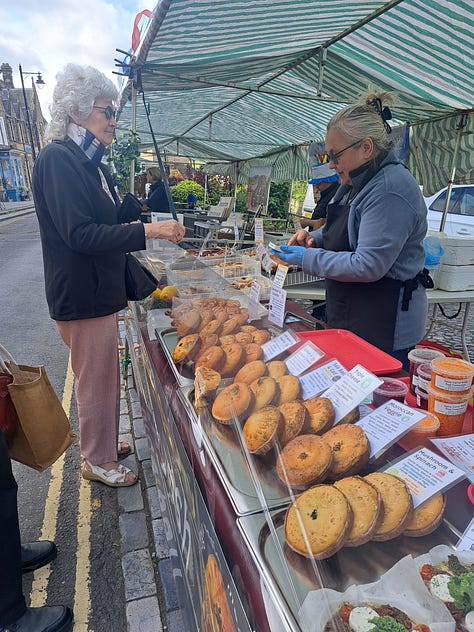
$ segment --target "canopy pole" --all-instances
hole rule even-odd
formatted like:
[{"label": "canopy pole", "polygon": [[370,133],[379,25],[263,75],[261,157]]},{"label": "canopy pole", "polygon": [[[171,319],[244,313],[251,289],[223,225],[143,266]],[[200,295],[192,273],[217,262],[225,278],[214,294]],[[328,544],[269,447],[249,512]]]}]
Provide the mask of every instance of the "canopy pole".
[{"label": "canopy pole", "polygon": [[450,199],[456,171],[457,158],[459,151],[463,130],[467,122],[467,114],[462,114],[459,122],[456,128],[457,132],[455,142],[452,164],[452,169],[446,193],[446,197],[443,210],[439,231],[443,233],[446,222]]},{"label": "canopy pole", "polygon": [[[131,100],[132,104],[131,119],[132,129],[132,133],[136,135],[136,127],[137,107],[136,109],[137,101],[137,89],[133,81],[132,88]],[[130,163],[130,167],[129,178],[130,178],[129,185],[129,189],[130,193],[134,194],[135,190],[135,158],[133,158]]]}]

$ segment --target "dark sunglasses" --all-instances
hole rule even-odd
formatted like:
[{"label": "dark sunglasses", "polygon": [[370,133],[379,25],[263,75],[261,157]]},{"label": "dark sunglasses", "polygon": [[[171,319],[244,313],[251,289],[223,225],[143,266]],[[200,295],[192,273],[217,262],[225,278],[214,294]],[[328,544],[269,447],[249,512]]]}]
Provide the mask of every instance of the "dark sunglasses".
[{"label": "dark sunglasses", "polygon": [[97,106],[93,106],[94,109],[97,109],[102,111],[104,115],[107,120],[111,120],[112,118],[116,119],[117,117],[117,109],[113,108],[112,106],[102,107]]},{"label": "dark sunglasses", "polygon": [[337,152],[327,151],[327,155],[330,161],[332,161],[336,166],[338,163],[338,158],[347,150],[361,143],[363,139],[356,141],[348,146]]}]

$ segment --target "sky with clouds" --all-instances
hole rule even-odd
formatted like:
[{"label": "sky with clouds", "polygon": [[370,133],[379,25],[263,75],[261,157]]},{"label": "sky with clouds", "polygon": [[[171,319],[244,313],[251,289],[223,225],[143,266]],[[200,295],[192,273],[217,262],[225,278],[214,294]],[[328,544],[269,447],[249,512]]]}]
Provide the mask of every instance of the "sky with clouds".
[{"label": "sky with clouds", "polygon": [[[49,0],[43,3],[36,0],[23,0],[17,4],[14,0],[1,0],[0,5],[0,64],[9,63],[13,70],[14,87],[22,87],[18,67],[22,66],[23,73],[40,71],[46,84],[38,93],[44,117],[48,120],[56,74],[68,62],[96,66],[117,84],[119,78],[112,73],[119,70],[115,65],[114,58],[124,58],[116,49],[126,51],[130,49],[133,23],[136,15],[144,9],[153,10],[157,0],[114,0]],[[26,88],[31,86],[31,78],[28,74],[24,79]]]}]

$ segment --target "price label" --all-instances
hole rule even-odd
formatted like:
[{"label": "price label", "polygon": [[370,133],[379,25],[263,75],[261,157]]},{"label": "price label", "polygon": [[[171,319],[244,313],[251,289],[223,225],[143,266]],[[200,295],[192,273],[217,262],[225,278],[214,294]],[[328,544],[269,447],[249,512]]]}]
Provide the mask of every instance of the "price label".
[{"label": "price label", "polygon": [[316,363],[324,356],[324,352],[310,341],[306,341],[303,345],[296,350],[290,357],[284,360],[290,374],[297,376],[304,372]]},{"label": "price label", "polygon": [[331,360],[300,377],[300,381],[302,388],[302,395],[303,401],[319,395],[330,387],[348,372],[337,360]]},{"label": "price label", "polygon": [[269,311],[268,320],[282,329],[285,315],[286,299],[287,293],[285,290],[272,286],[268,308]]},{"label": "price label", "polygon": [[289,330],[263,344],[262,346],[264,361],[268,361],[276,357],[289,349],[299,342],[299,338],[295,334]]},{"label": "price label", "polygon": [[302,227],[300,218],[297,216],[293,216],[293,223],[295,231],[302,230]]},{"label": "price label", "polygon": [[259,243],[257,246],[257,258],[260,260],[262,268],[268,273],[272,271],[273,264],[272,260],[267,249],[263,243]]},{"label": "price label", "polygon": [[362,403],[365,398],[377,388],[383,381],[360,365],[356,366],[327,391],[325,393],[325,397],[329,398],[332,402],[336,412],[335,424],[357,406]]},{"label": "price label", "polygon": [[395,400],[389,400],[366,416],[356,424],[363,428],[369,440],[371,450],[369,458],[371,460],[378,458],[381,454],[398,440],[402,436],[408,432],[412,426],[425,417],[425,413],[405,405]]},{"label": "price label", "polygon": [[416,508],[435,494],[443,492],[464,478],[464,472],[445,459],[426,448],[421,449],[409,454],[382,470],[401,478],[406,483],[412,495],[414,508]]},{"label": "price label", "polygon": [[250,321],[257,319],[258,315],[258,309],[260,301],[261,287],[257,281],[253,280],[250,289],[248,303],[249,315]]},{"label": "price label", "polygon": [[288,267],[279,264],[272,284],[272,287],[281,289],[283,287],[288,271]]},{"label": "price label", "polygon": [[446,438],[434,438],[430,440],[449,460],[460,468],[464,470],[471,483],[474,483],[474,433],[472,434]]},{"label": "price label", "polygon": [[257,218],[255,219],[254,228],[255,242],[258,243],[263,243],[264,241],[263,220],[262,218]]}]

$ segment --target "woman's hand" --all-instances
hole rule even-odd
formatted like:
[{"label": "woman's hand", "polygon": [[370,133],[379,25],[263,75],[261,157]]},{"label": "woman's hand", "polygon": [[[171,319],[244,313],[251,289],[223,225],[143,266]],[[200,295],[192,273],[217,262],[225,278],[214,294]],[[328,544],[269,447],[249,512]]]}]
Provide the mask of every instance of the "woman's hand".
[{"label": "woman's hand", "polygon": [[296,245],[307,247],[305,248],[313,247],[315,243],[314,239],[310,236],[308,232],[304,230],[298,230],[289,240],[287,244],[291,246]]},{"label": "woman's hand", "polygon": [[185,227],[174,219],[172,219],[159,222],[144,224],[146,239],[165,239],[174,243],[179,243],[184,238],[185,232]]}]

